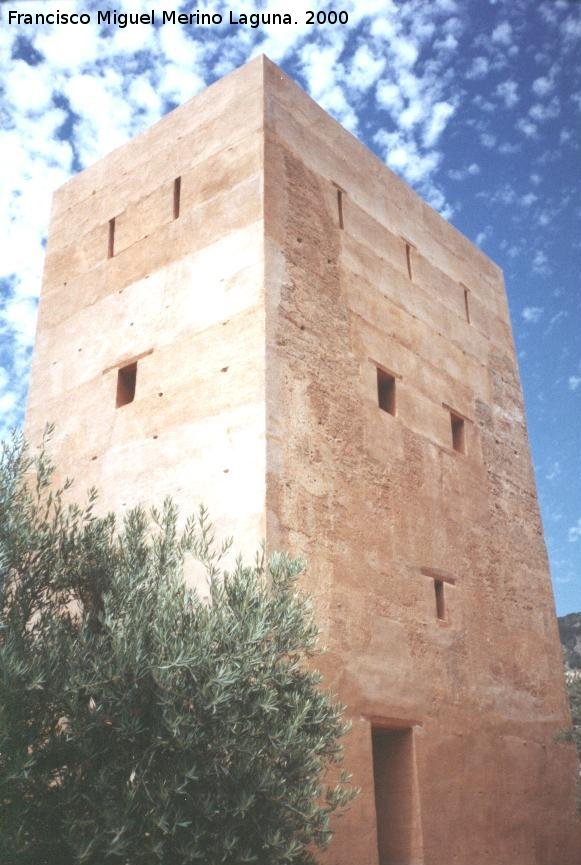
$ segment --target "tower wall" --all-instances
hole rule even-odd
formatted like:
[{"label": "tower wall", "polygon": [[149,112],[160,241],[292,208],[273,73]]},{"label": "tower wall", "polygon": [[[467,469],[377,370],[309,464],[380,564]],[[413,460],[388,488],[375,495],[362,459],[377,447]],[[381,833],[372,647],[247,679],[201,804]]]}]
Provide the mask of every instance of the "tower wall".
[{"label": "tower wall", "polygon": [[[246,554],[265,536],[268,546],[308,557],[306,580],[329,651],[321,660],[327,684],[339,694],[353,723],[346,758],[363,793],[337,825],[329,865],[573,865],[575,760],[571,747],[554,741],[569,720],[555,616],[502,275],[497,267],[430,208],[266,59],[260,58],[219,82],[65,185],[54,197],[27,416],[27,437],[37,442],[46,421],[57,421],[53,450],[60,474],[75,477],[79,493],[94,483],[101,491],[101,508],[117,510],[173,496],[185,514],[205,502],[221,536],[232,534]],[[117,407],[119,370],[137,364],[134,398]],[[378,368],[396,400],[379,406]],[[453,445],[452,416],[463,432]],[[179,177],[179,215],[174,208]]]},{"label": "tower wall", "polygon": [[[562,865],[573,860],[575,760],[570,747],[554,741],[569,722],[555,617],[502,272],[273,66],[266,67],[265,184],[267,343],[267,522],[269,544],[307,555],[309,589],[314,593],[329,652],[321,661],[327,680],[346,704],[354,726],[348,743],[349,763],[363,792],[341,823],[328,861],[336,865],[425,862],[434,865]],[[399,858],[387,849],[377,859],[376,810],[371,735],[408,729],[414,747],[406,777],[390,796],[394,812],[385,830],[403,838]],[[377,367],[395,379],[395,417],[378,406]],[[464,454],[453,449],[451,410],[464,422]],[[444,598],[443,619],[437,616],[436,581]],[[375,762],[375,788],[382,784]]]},{"label": "tower wall", "polygon": [[[157,503],[170,494],[187,514],[204,502],[215,520],[219,536],[232,535],[250,554],[264,533],[265,457],[264,353],[264,317],[262,73],[258,63],[219,82],[133,140],[69,181],[54,196],[27,413],[27,433],[36,442],[46,421],[57,422],[52,449],[60,472],[77,480],[75,495],[94,484],[100,491],[101,508],[120,512],[139,503]],[[134,401],[116,408],[118,370],[138,358]],[[179,178],[179,215],[175,218],[175,178]],[[114,218],[113,250],[109,250],[110,221]]]}]

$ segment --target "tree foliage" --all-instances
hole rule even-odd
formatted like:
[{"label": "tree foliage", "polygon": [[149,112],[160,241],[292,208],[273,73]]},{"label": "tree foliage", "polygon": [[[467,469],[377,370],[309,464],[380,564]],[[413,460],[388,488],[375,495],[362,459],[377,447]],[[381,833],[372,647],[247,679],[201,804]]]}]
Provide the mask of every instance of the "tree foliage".
[{"label": "tree foliage", "polygon": [[[90,491],[86,506],[64,505],[68,483],[53,491],[53,467],[44,447],[34,459],[20,436],[15,435],[0,457],[0,861],[6,865],[142,865],[315,863],[317,849],[329,843],[329,815],[345,806],[355,793],[340,770],[342,737],[346,731],[341,707],[319,687],[320,677],[309,660],[317,651],[317,630],[308,600],[295,586],[303,564],[279,553],[267,562],[260,553],[252,567],[238,560],[230,573],[223,568],[228,544],[217,547],[204,509],[178,530],[178,513],[169,499],[159,511],[131,510],[120,525],[112,514],[99,518],[95,513],[96,492]],[[204,563],[210,600],[203,600],[184,583],[184,567],[191,556]]]}]

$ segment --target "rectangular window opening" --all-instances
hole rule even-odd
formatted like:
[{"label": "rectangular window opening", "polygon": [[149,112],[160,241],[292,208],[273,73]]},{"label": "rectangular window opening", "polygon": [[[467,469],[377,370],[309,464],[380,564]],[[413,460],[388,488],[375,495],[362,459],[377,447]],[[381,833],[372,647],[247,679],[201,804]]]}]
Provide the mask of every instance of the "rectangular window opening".
[{"label": "rectangular window opening", "polygon": [[372,733],[373,768],[379,861],[379,865],[415,865],[423,861],[423,847],[418,787],[415,764],[413,733],[412,728],[396,729],[374,728]]},{"label": "rectangular window opening", "polygon": [[434,582],[436,606],[436,612],[439,620],[446,620],[445,590],[445,583],[441,580],[435,579]]},{"label": "rectangular window opening", "polygon": [[137,362],[134,362],[124,367],[118,369],[116,400],[116,407],[118,408],[128,404],[134,401],[136,385]]},{"label": "rectangular window opening", "polygon": [[464,454],[466,453],[465,430],[465,424],[464,419],[452,412],[450,414],[451,421],[452,441],[453,449],[458,452]]},{"label": "rectangular window opening", "polygon": [[177,177],[174,181],[173,194],[173,219],[175,220],[179,218],[180,212],[181,178],[181,177]]},{"label": "rectangular window opening", "polygon": [[377,366],[377,376],[378,406],[384,411],[395,417],[396,412],[396,381],[395,377]]},{"label": "rectangular window opening", "polygon": [[343,190],[337,188],[337,201],[338,213],[339,225],[340,229],[344,229],[343,204]]},{"label": "rectangular window opening", "polygon": [[114,257],[115,226],[115,216],[109,220],[108,229],[108,258]]},{"label": "rectangular window opening", "polygon": [[469,290],[464,286],[464,297],[465,311],[466,319],[467,323],[471,323],[470,307],[469,294]]}]

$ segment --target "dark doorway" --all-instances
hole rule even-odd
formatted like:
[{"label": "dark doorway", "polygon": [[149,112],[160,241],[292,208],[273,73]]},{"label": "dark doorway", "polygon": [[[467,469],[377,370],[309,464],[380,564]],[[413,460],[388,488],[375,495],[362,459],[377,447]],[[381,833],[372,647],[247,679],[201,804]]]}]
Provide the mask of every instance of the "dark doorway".
[{"label": "dark doorway", "polygon": [[373,762],[379,857],[379,865],[420,865],[423,861],[423,851],[419,799],[415,763],[413,732],[411,728],[389,729],[374,727],[372,731]]}]

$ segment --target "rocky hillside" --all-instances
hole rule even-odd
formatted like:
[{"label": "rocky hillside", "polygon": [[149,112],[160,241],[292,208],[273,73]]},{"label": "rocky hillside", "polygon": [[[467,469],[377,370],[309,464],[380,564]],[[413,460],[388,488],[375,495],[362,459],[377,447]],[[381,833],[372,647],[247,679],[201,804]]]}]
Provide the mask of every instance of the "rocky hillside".
[{"label": "rocky hillside", "polygon": [[559,631],[564,653],[566,668],[572,670],[581,670],[581,613],[573,613],[558,618]]}]

